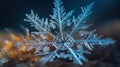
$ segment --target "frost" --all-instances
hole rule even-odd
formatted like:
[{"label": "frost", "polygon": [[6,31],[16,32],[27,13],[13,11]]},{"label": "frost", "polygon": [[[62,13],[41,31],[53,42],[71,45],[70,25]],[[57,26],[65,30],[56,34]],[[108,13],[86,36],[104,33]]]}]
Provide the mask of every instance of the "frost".
[{"label": "frost", "polygon": [[87,7],[81,7],[82,13],[76,17],[74,16],[73,15],[74,10],[73,10],[69,12],[65,12],[64,6],[62,4],[64,3],[60,0],[55,0],[54,2],[53,15],[50,15],[50,18],[39,18],[38,15],[33,12],[33,10],[32,9],[30,14],[26,14],[27,19],[26,17],[25,21],[29,22],[31,25],[31,26],[35,27],[36,30],[38,30],[38,32],[31,32],[31,36],[33,37],[33,40],[30,41],[29,50],[33,49],[37,49],[35,51],[35,55],[39,55],[41,56],[40,61],[43,64],[50,62],[55,60],[55,58],[59,58],[73,60],[73,63],[76,63],[82,65],[83,63],[88,61],[84,54],[90,54],[90,51],[94,49],[94,45],[100,45],[105,46],[109,44],[113,44],[114,42],[115,41],[109,38],[103,39],[101,35],[95,34],[95,31],[97,30],[90,31],[86,31],[92,24],[87,24],[86,21],[89,16],[92,12],[91,10],[94,3],[90,3],[92,4],[85,6]]}]

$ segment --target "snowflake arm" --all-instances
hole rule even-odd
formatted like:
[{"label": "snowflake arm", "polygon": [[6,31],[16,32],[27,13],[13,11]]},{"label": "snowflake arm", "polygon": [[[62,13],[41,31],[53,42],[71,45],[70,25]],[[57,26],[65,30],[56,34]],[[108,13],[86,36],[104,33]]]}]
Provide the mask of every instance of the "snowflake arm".
[{"label": "snowflake arm", "polygon": [[93,33],[97,30],[94,30],[89,33],[87,38],[83,39],[76,40],[73,42],[77,43],[78,42],[85,45],[89,50],[91,50],[95,47],[92,46],[96,45],[100,45],[104,46],[110,44],[114,44],[116,42],[114,40],[110,38],[102,39],[101,40],[102,36],[98,36],[98,34]]},{"label": "snowflake arm", "polygon": [[78,64],[82,65],[82,61],[81,63],[80,58],[78,58],[78,57],[73,50],[68,44],[65,44],[65,45],[68,49],[70,52],[74,57],[78,63]]},{"label": "snowflake arm", "polygon": [[[58,26],[59,30],[61,35],[63,36],[63,28],[64,28],[66,23],[71,20],[69,19],[72,15],[74,11],[69,11],[71,12],[66,13],[63,5],[62,6],[63,2],[60,0],[55,0],[54,4],[55,8],[53,10],[53,15],[50,15],[51,19],[50,22],[51,20],[50,24],[51,23]],[[53,25],[52,24],[52,26],[53,26]]]},{"label": "snowflake arm", "polygon": [[[48,19],[47,18],[44,22],[44,18],[42,19],[39,18],[38,15],[33,12],[33,10],[31,10],[31,14],[26,14],[27,19],[24,19],[24,21],[30,22],[32,27],[33,25],[36,29],[37,30],[41,31],[40,32],[43,31],[49,34],[54,37],[56,37],[50,32],[50,28],[48,23]],[[44,32],[42,32],[42,33],[43,33]]]},{"label": "snowflake arm", "polygon": [[72,35],[81,28],[83,27],[83,30],[85,27],[85,29],[89,27],[90,26],[91,26],[91,24],[89,25],[85,25],[85,21],[90,14],[92,13],[91,10],[94,3],[89,4],[91,5],[87,5],[87,7],[81,7],[82,11],[82,12],[81,16],[80,14],[76,20],[74,16],[73,19],[73,21],[72,19],[74,26],[74,27],[70,34],[71,35]]}]

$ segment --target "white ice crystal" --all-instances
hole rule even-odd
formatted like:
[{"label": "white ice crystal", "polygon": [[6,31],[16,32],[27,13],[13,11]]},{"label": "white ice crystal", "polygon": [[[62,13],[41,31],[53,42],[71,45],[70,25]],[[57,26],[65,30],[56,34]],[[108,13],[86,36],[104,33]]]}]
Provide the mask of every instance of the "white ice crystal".
[{"label": "white ice crystal", "polygon": [[[50,62],[55,60],[55,58],[59,58],[73,60],[74,63],[77,63],[81,65],[84,63],[82,62],[86,62],[88,61],[86,57],[84,56],[85,52],[86,54],[90,54],[90,52],[94,47],[94,45],[100,45],[105,46],[109,44],[113,44],[114,42],[115,41],[109,38],[105,39],[101,38],[103,37],[95,33],[96,30],[91,31],[89,32],[85,30],[90,27],[93,24],[88,24],[87,25],[86,20],[88,17],[92,12],[91,10],[94,3],[90,3],[92,4],[85,6],[87,7],[81,7],[82,13],[76,17],[74,16],[73,15],[74,10],[73,10],[69,12],[65,12],[64,6],[62,4],[64,3],[60,0],[55,0],[54,5],[53,11],[53,15],[50,15],[50,18],[42,18],[40,19],[37,14],[34,13],[32,9],[30,14],[26,14],[27,18],[26,17],[25,21],[30,22],[31,26],[35,27],[36,30],[38,30],[38,32],[32,32],[31,34],[34,39],[30,41],[31,45],[29,45],[29,50],[34,48],[35,50],[36,48],[35,53],[36,55],[40,55],[41,56],[40,61],[43,64]],[[48,40],[50,35],[50,37],[53,37],[49,40]]]}]

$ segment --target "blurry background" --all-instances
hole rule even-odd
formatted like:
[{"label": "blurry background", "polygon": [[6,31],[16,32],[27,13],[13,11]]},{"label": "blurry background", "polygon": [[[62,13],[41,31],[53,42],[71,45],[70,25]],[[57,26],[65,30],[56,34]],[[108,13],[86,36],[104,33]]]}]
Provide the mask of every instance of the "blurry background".
[{"label": "blurry background", "polygon": [[[105,47],[106,48],[102,50],[104,51],[98,52],[100,54],[95,54],[93,49],[93,53],[88,59],[93,61],[88,63],[87,62],[86,67],[94,67],[96,66],[89,66],[92,65],[99,64],[97,67],[100,65],[105,65],[107,63],[111,65],[107,67],[109,67],[113,65],[115,65],[119,67],[120,59],[120,40],[120,0],[63,0],[64,5],[66,9],[66,11],[75,10],[75,13],[74,13],[76,16],[81,13],[81,6],[85,6],[90,3],[93,2],[95,3],[92,10],[93,11],[92,15],[88,18],[89,23],[93,23],[95,25],[91,28],[95,29],[95,28],[97,29],[97,33],[100,34],[104,35],[106,37],[111,37],[117,41],[115,45],[116,46],[111,46]],[[22,30],[20,26],[21,25],[22,25],[29,28],[31,30],[33,30],[28,23],[24,22],[23,19],[26,18],[25,15],[26,13],[30,13],[30,10],[33,9],[35,13],[38,13],[39,17],[43,17],[45,18],[49,17],[50,14],[52,14],[52,10],[54,6],[53,5],[53,1],[55,0],[1,0],[0,3],[0,30],[4,30],[6,28],[19,31],[23,31]],[[63,64],[64,64],[64,62],[60,63]],[[99,66],[101,67],[103,67],[103,66]],[[57,63],[56,61],[55,64]],[[69,67],[72,65],[68,66]],[[117,64],[118,62],[118,66]],[[52,65],[51,67],[53,67]],[[100,61],[97,61],[98,60]],[[54,66],[54,63],[53,64]]]},{"label": "blurry background", "polygon": [[[25,22],[23,20],[25,17],[25,13],[29,13],[32,8],[36,13],[38,13],[40,17],[49,17],[50,14],[52,14],[53,2],[55,0],[1,0],[0,3],[0,28],[7,28],[5,27],[9,28],[18,29],[19,24],[20,25],[24,25]],[[80,6],[84,6],[91,3],[91,2],[95,2],[93,9],[92,8],[93,13],[91,17],[88,19],[90,19],[92,23],[94,23],[96,27],[99,26],[103,26],[108,24],[113,23],[117,21],[119,22],[120,16],[120,0],[63,0],[65,8],[66,8],[66,11],[73,10],[75,10],[75,13],[73,14],[80,14],[81,10]]]}]

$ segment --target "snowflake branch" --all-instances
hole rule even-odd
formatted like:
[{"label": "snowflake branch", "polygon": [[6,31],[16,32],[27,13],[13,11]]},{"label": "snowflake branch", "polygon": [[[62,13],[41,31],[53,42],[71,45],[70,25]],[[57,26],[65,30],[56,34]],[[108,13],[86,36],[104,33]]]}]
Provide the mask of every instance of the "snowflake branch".
[{"label": "snowflake branch", "polygon": [[[50,15],[51,18],[53,18],[51,19],[51,23],[55,23],[56,25],[58,25],[60,31],[60,33],[63,39],[63,28],[65,27],[65,25],[67,23],[67,21],[69,21],[69,20],[72,15],[74,11],[71,11],[67,13],[65,12],[64,6],[62,5],[64,3],[61,0],[55,0],[54,4],[55,8],[53,9],[53,15]],[[56,22],[56,23],[55,22]],[[53,25],[52,26],[53,26]]]},{"label": "snowflake branch", "polygon": [[95,39],[89,39],[79,40],[75,40],[74,43],[75,43],[85,44],[86,47],[91,50],[95,47],[92,46],[96,45],[100,45],[104,46],[110,44],[114,44],[116,42],[113,40],[108,38],[106,39],[97,39],[99,40]]},{"label": "snowflake branch", "polygon": [[83,26],[80,24],[85,24],[85,21],[90,14],[92,13],[91,10],[94,3],[89,4],[91,5],[87,5],[87,7],[81,7],[82,11],[82,14],[79,16],[78,17],[76,20],[77,21],[75,21],[75,17],[73,17],[73,18],[75,22],[74,22],[72,23],[76,24],[73,26],[75,26],[71,32],[70,35],[74,35],[72,34],[75,33],[79,28],[80,30],[80,26]]},{"label": "snowflake branch", "polygon": [[[31,14],[26,14],[27,19],[24,19],[24,21],[30,22],[32,25],[33,26],[38,30],[40,31],[43,30],[45,32],[49,34],[55,38],[55,37],[49,30],[49,28],[48,23],[46,19],[46,22],[40,20],[38,16],[37,17],[37,13],[36,16],[32,10],[31,9]],[[46,28],[45,28],[41,25],[43,25],[44,22],[46,26],[45,25]],[[48,28],[47,28],[47,27],[48,27]]]}]

